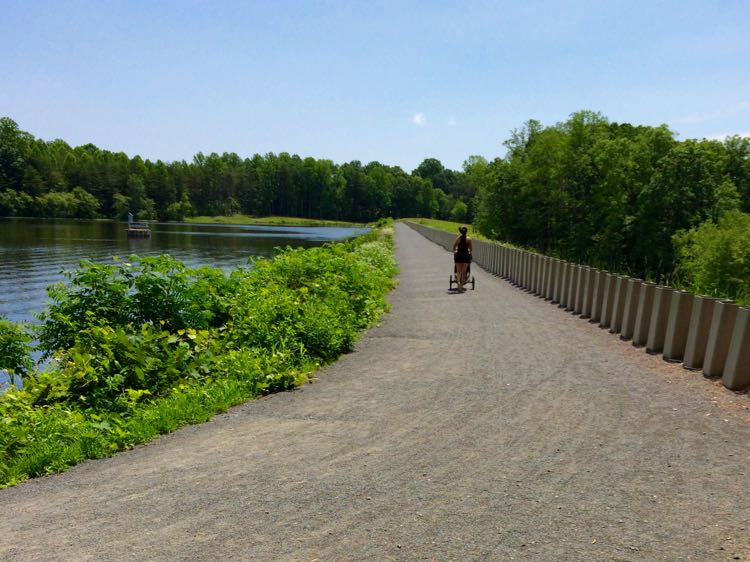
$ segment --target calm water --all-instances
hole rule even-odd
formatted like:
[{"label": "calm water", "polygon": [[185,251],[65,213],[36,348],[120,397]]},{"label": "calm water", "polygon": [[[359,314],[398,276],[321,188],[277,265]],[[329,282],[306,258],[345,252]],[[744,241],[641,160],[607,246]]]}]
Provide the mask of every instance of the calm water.
[{"label": "calm water", "polygon": [[367,230],[359,228],[238,225],[207,225],[164,223],[151,225],[152,235],[146,239],[127,238],[124,223],[92,221],[21,219],[0,219],[0,316],[5,316],[13,321],[34,321],[34,313],[44,309],[46,302],[46,286],[65,279],[61,271],[75,269],[83,258],[107,263],[114,256],[170,254],[190,266],[209,265],[227,270],[239,264],[245,264],[251,256],[271,256],[275,247],[287,245],[309,247],[358,235]]}]

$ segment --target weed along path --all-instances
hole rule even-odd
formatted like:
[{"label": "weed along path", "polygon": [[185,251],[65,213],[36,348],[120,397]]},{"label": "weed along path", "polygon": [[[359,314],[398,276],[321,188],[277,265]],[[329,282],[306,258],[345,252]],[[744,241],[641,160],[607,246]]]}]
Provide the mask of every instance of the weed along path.
[{"label": "weed along path", "polygon": [[392,312],[358,341],[357,350],[320,372],[318,381],[299,390],[247,403],[202,425],[190,427],[109,459],[87,462],[59,475],[30,481],[0,492],[0,560],[464,560],[750,560],[750,424],[746,395],[735,395],[693,374],[636,350],[592,325],[475,268],[477,291],[449,295],[450,255],[404,225],[397,225],[397,251],[401,269],[400,284],[391,296]]}]

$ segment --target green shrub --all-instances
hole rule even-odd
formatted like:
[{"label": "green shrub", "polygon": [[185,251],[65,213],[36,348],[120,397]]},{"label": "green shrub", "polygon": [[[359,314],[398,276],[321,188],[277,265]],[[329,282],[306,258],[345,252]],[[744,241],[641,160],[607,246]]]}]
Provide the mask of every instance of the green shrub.
[{"label": "green shrub", "polygon": [[58,471],[87,458],[105,456],[186,424],[205,421],[215,413],[260,394],[288,390],[303,383],[311,370],[353,348],[358,331],[370,324],[388,307],[384,296],[392,287],[396,269],[392,249],[392,226],[388,224],[350,242],[309,249],[282,249],[272,260],[260,259],[250,268],[238,268],[228,275],[215,268],[190,269],[168,256],[102,264],[84,262],[78,270],[68,274],[69,284],[50,287],[51,305],[41,316],[40,349],[56,358],[44,372],[32,373],[27,359],[29,338],[22,327],[0,322],[0,345],[5,342],[5,362],[27,371],[23,390],[11,389],[0,397],[0,488],[37,475]]},{"label": "green shrub", "polygon": [[129,294],[132,286],[133,271],[130,263],[99,264],[89,261],[82,261],[78,270],[64,273],[69,282],[52,285],[47,290],[50,303],[46,311],[38,316],[42,323],[37,332],[41,348],[47,358],[58,350],[66,349],[74,345],[76,335],[91,326],[99,325],[105,322],[111,325],[120,326],[128,324],[130,320]]},{"label": "green shrub", "polygon": [[203,329],[223,324],[228,318],[227,297],[240,277],[228,277],[220,269],[205,267],[191,270],[170,255],[154,257],[131,256],[127,262],[116,260],[114,264],[99,264],[84,260],[76,271],[66,273],[69,282],[53,285],[47,290],[51,302],[47,310],[38,316],[42,322],[39,332],[40,348],[48,356],[75,345],[78,335],[90,328],[106,324],[118,329],[131,325],[136,329],[144,322],[170,330],[189,329]]},{"label": "green shrub", "polygon": [[683,283],[697,293],[714,296],[732,298],[745,303],[750,302],[750,214],[745,214],[738,211],[729,211],[716,223],[708,221],[693,229],[680,233],[673,238],[678,256],[677,274]]},{"label": "green shrub", "polygon": [[98,410],[123,410],[133,400],[134,392],[138,399],[149,395],[158,396],[164,395],[171,387],[185,379],[203,379],[210,373],[217,343],[210,331],[190,329],[171,332],[143,323],[137,332],[121,327],[112,327],[105,324],[86,329],[79,334],[75,345],[59,356],[59,377],[67,387],[67,401]]},{"label": "green shrub", "polygon": [[80,410],[59,405],[39,407],[35,402],[35,395],[31,392],[12,388],[3,394],[0,400],[0,422],[2,426],[0,433],[0,487],[20,481],[30,476],[35,476],[58,470],[67,464],[60,465],[59,451],[84,438],[83,427],[86,423],[86,417]]},{"label": "green shrub", "polygon": [[360,326],[350,300],[346,298],[341,289],[333,287],[317,298],[306,298],[299,309],[299,316],[295,326],[297,337],[309,355],[327,362],[332,360],[342,353],[351,351],[357,331]]},{"label": "green shrub", "polygon": [[22,375],[32,368],[33,362],[30,353],[30,346],[31,338],[25,326],[11,322],[5,318],[0,317],[0,369],[8,370],[12,374]]}]

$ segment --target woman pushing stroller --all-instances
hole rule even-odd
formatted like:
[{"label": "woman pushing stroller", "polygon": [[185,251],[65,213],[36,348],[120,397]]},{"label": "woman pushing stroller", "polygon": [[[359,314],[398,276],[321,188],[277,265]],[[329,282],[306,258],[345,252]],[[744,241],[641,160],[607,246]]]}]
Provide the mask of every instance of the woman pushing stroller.
[{"label": "woman pushing stroller", "polygon": [[453,244],[454,260],[457,275],[458,291],[465,291],[463,286],[466,282],[468,267],[472,260],[472,240],[467,235],[468,230],[466,226],[459,227],[460,236],[456,238]]}]

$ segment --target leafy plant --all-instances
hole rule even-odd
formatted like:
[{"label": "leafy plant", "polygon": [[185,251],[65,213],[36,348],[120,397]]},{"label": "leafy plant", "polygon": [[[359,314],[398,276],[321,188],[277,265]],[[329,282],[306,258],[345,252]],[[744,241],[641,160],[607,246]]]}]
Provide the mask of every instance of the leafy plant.
[{"label": "leafy plant", "polygon": [[136,330],[144,323],[170,330],[187,329],[204,329],[222,324],[227,318],[227,296],[233,292],[233,286],[241,277],[228,277],[220,269],[207,267],[191,269],[172,257],[165,255],[156,257],[130,256],[129,261],[116,260],[112,265],[83,261],[78,270],[66,272],[67,282],[54,285],[47,290],[51,303],[39,317],[42,323],[38,331],[41,350],[49,357],[57,351],[74,346],[80,334],[92,327],[106,325],[121,329],[131,324]]},{"label": "leafy plant", "polygon": [[708,221],[695,228],[678,233],[674,238],[674,243],[677,249],[678,257],[677,274],[686,285],[698,293],[722,297],[734,298],[742,302],[750,302],[750,215],[736,211],[729,211],[716,223]]},{"label": "leafy plant", "polygon": [[30,343],[32,339],[25,326],[10,321],[6,318],[0,317],[0,369],[4,369],[14,374],[22,375],[33,368],[33,361],[31,357],[31,353]]},{"label": "leafy plant", "polygon": [[350,242],[309,249],[279,249],[273,260],[257,260],[251,268],[238,268],[228,275],[214,268],[191,269],[167,256],[119,261],[112,264],[82,263],[81,268],[68,274],[69,284],[51,287],[52,304],[41,316],[40,349],[55,358],[43,372],[33,372],[28,359],[29,336],[23,327],[0,321],[0,358],[13,369],[24,369],[27,375],[23,389],[12,388],[0,396],[0,488],[28,477],[59,471],[86,458],[105,456],[186,424],[204,421],[216,413],[256,395],[288,390],[305,382],[308,372],[352,349],[359,330],[373,322],[387,307],[384,295],[391,289],[396,268],[393,253],[391,222],[384,222],[379,228]]}]

